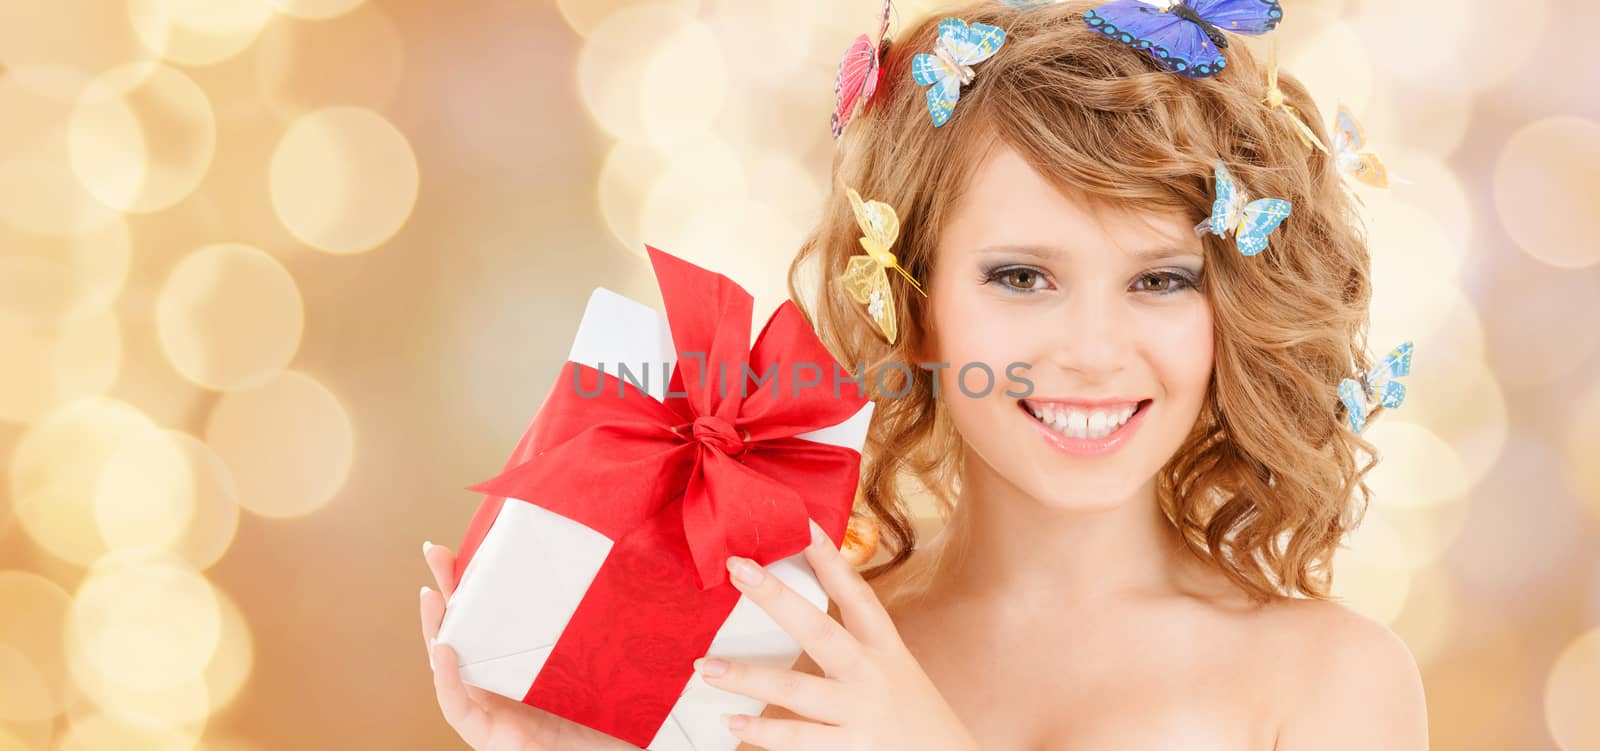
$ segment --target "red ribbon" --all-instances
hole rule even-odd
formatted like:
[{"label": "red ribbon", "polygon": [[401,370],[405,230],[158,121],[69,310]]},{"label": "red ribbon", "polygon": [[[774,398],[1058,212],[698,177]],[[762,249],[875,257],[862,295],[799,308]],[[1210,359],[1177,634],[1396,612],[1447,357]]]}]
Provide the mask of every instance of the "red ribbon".
[{"label": "red ribbon", "polygon": [[[502,474],[471,489],[489,494],[471,522],[455,569],[458,581],[507,497],[532,503],[584,524],[615,543],[523,701],[642,747],[652,740],[692,675],[692,662],[706,651],[741,595],[727,580],[726,558],[737,554],[765,565],[801,552],[810,540],[808,519],[814,519],[836,543],[843,538],[856,488],[860,456],[853,450],[794,437],[848,420],[866,401],[853,387],[836,396],[831,371],[835,362],[795,306],[786,301],[772,317],[753,347],[747,347],[753,298],[731,280],[648,246],[679,358],[665,400],[658,401],[607,373],[569,361]],[[746,364],[758,377],[772,370],[772,381],[742,389]]]}]

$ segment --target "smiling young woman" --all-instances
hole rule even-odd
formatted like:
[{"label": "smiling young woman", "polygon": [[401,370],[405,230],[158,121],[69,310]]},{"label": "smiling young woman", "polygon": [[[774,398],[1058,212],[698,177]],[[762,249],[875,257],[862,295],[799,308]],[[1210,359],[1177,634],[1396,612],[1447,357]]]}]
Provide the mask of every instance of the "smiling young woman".
[{"label": "smiling young woman", "polygon": [[[827,283],[805,294],[805,278],[831,279],[842,272],[861,235],[840,186],[791,269],[791,288],[840,362],[984,362],[1000,373],[1008,362],[1028,362],[1032,393],[1019,398],[997,389],[973,399],[956,387],[954,369],[919,372],[905,398],[880,398],[863,469],[864,510],[877,520],[892,560],[866,574],[908,650],[984,749],[1423,749],[1428,737],[1420,676],[1409,651],[1388,629],[1330,600],[1330,556],[1361,516],[1372,447],[1345,427],[1334,391],[1355,362],[1364,367],[1370,262],[1353,204],[1329,155],[1306,147],[1286,118],[1264,105],[1266,72],[1241,43],[1227,49],[1227,70],[1204,79],[1182,77],[1087,27],[1082,16],[1097,4],[1071,0],[1028,12],[980,1],[932,15],[896,36],[874,99],[846,131],[835,154],[833,182],[894,206],[902,223],[897,260],[928,292],[924,298],[895,278],[899,337],[891,346],[875,333],[855,302]],[[913,54],[932,47],[943,15],[1005,29],[1005,47],[979,66],[948,124],[935,128],[909,70]],[[1219,159],[1253,195],[1286,198],[1295,208],[1264,253],[1246,258],[1230,239],[1193,231],[1213,208],[1213,166]],[[912,476],[950,509],[947,524],[931,542],[917,544],[901,488]],[[1280,87],[1324,141],[1318,109],[1293,76],[1282,75]],[[796,670],[822,674],[804,657]],[[797,716],[772,705],[768,718]]]}]

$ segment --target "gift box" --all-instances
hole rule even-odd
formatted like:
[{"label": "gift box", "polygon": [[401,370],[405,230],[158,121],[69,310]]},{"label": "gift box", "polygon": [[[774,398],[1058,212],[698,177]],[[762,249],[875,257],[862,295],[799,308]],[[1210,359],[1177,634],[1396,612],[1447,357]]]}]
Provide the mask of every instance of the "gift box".
[{"label": "gift box", "polygon": [[802,554],[813,519],[838,546],[847,525],[872,405],[842,373],[792,302],[783,303],[750,345],[752,297],[727,278],[648,247],[667,314],[601,288],[592,293],[565,367],[500,476],[472,488],[485,494],[461,546],[452,596],[438,638],[456,649],[464,682],[549,711],[653,751],[716,751],[738,746],[721,719],[723,713],[761,714],[762,702],[713,688],[695,674],[692,661],[706,653],[784,669],[792,666],[802,650],[796,642],[727,580],[726,557],[750,557],[825,613],[829,601]]}]

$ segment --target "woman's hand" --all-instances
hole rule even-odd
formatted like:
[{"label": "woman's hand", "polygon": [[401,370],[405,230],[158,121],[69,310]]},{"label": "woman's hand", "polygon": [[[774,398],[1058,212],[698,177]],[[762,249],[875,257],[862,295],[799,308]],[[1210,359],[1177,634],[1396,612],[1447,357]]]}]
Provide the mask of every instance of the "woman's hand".
[{"label": "woman's hand", "polygon": [[636,746],[520,702],[463,683],[459,675],[457,655],[450,646],[433,644],[443,619],[447,599],[453,591],[455,557],[448,548],[424,543],[424,556],[440,591],[424,587],[421,592],[421,619],[423,636],[429,648],[438,703],[445,719],[470,747],[479,751],[640,751]]},{"label": "woman's hand", "polygon": [[[737,557],[728,559],[734,585],[799,642],[826,677],[705,657],[696,661],[696,668],[712,686],[778,706],[813,721],[731,715],[730,731],[742,741],[773,751],[855,750],[975,751],[977,744],[910,653],[873,590],[813,522],[812,542],[804,553],[824,589],[839,608],[843,626],[751,561]],[[752,570],[758,579],[741,581],[741,570]]]}]

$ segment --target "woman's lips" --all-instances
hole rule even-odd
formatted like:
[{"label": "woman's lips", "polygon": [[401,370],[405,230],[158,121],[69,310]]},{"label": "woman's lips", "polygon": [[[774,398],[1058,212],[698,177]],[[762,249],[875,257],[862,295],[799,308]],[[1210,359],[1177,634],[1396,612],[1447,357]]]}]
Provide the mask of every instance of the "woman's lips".
[{"label": "woman's lips", "polygon": [[1128,442],[1142,424],[1145,416],[1153,405],[1153,400],[1144,400],[1139,402],[1136,410],[1123,425],[1104,437],[1098,438],[1081,438],[1069,437],[1034,416],[1022,402],[1018,401],[1019,409],[1027,420],[1039,431],[1045,441],[1057,449],[1074,456],[1102,456],[1112,453]]}]

